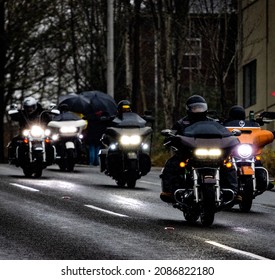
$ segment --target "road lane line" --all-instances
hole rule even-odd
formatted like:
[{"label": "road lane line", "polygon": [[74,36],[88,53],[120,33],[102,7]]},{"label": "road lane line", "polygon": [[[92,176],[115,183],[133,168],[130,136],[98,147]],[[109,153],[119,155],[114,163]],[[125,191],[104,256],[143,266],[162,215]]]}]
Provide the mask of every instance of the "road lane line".
[{"label": "road lane line", "polygon": [[156,183],[148,181],[141,180],[138,182],[149,184],[160,186],[161,184],[160,183]]},{"label": "road lane line", "polygon": [[232,252],[240,254],[245,255],[254,259],[263,260],[270,260],[270,259],[254,254],[249,252],[233,248],[219,243],[212,241],[209,240],[205,241],[205,242],[210,244],[224,249]]},{"label": "road lane line", "polygon": [[129,216],[122,214],[111,211],[101,208],[91,205],[83,205],[85,206],[89,208],[90,208],[103,212],[114,215],[122,217],[129,217]]},{"label": "road lane line", "polygon": [[34,188],[29,187],[15,183],[11,183],[9,184],[17,187],[18,187],[22,189],[31,191],[35,192],[39,192],[40,191]]}]

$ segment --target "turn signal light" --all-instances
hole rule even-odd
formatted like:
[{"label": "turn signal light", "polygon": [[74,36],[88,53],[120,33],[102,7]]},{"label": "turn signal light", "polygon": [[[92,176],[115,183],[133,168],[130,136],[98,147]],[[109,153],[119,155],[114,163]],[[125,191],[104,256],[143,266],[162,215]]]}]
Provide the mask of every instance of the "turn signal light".
[{"label": "turn signal light", "polygon": [[226,162],[225,165],[227,168],[231,168],[232,167],[232,163],[230,162]]},{"label": "turn signal light", "polygon": [[27,138],[26,138],[22,141],[26,144],[28,144],[28,142],[29,142]]},{"label": "turn signal light", "polygon": [[184,168],[186,165],[186,163],[184,162],[180,162],[179,166],[182,168]]},{"label": "turn signal light", "polygon": [[261,156],[257,155],[259,156],[256,156],[256,160],[259,160],[257,161],[261,160]]}]

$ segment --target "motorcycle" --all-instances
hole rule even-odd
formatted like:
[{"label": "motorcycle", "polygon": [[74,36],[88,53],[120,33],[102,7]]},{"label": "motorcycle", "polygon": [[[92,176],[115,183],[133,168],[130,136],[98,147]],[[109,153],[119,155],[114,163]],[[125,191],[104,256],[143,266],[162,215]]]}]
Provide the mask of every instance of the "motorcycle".
[{"label": "motorcycle", "polygon": [[86,121],[69,112],[66,112],[59,116],[58,116],[48,123],[48,127],[52,130],[52,137],[53,143],[56,149],[56,153],[55,162],[59,167],[61,171],[68,171],[70,172],[74,170],[75,165],[80,157],[81,152],[82,140],[83,137],[82,132],[86,126]]},{"label": "motorcycle", "polygon": [[152,128],[146,125],[146,121],[134,113],[127,113],[127,118],[120,120],[117,118],[114,120],[115,126],[107,128],[101,140],[104,147],[99,151],[100,171],[111,177],[115,180],[117,185],[122,187],[126,185],[130,188],[134,188],[138,179],[150,172],[151,164],[150,152]]},{"label": "motorcycle", "polygon": [[[12,159],[9,155],[9,160],[10,164],[14,164],[18,167],[21,167],[25,176],[31,178],[33,175],[36,179],[42,176],[43,169],[52,164],[53,164],[55,156],[55,149],[53,145],[50,136],[50,130],[45,127],[41,122],[41,118],[44,113],[55,113],[54,111],[50,111],[44,110],[40,115],[38,121],[34,122],[28,122],[28,127],[22,130],[19,135],[15,137],[13,141],[8,144],[9,154],[10,152],[10,150],[15,149],[15,153],[11,153],[13,154]],[[22,112],[16,108],[8,111],[9,115]],[[25,116],[22,114],[23,118]]]},{"label": "motorcycle", "polygon": [[178,188],[174,193],[175,203],[172,204],[174,208],[178,209],[183,212],[184,217],[186,221],[194,223],[200,218],[202,226],[210,226],[214,221],[215,213],[224,209],[234,203],[234,191],[228,188],[223,188],[220,184],[220,171],[221,167],[228,168],[232,167],[229,157],[232,149],[239,144],[239,140],[222,125],[214,121],[199,121],[187,127],[184,131],[182,135],[175,135],[172,130],[168,129],[161,131],[161,134],[166,137],[164,145],[173,149],[180,159],[180,172],[179,177],[182,184],[182,188]]},{"label": "motorcycle", "polygon": [[[238,130],[242,133],[238,136],[240,143],[232,152],[232,161],[238,175],[238,193],[242,196],[242,200],[239,204],[239,207],[242,212],[248,212],[251,210],[253,199],[260,195],[268,189],[270,183],[268,170],[262,166],[261,159],[262,150],[267,145],[273,142],[274,138],[274,134],[268,130],[263,129],[259,126],[269,122],[265,117],[272,118],[271,112],[263,112],[260,118],[256,119],[257,120],[252,119],[249,121],[234,121],[230,126],[226,126],[229,131]],[[273,118],[275,118],[274,113]]]}]

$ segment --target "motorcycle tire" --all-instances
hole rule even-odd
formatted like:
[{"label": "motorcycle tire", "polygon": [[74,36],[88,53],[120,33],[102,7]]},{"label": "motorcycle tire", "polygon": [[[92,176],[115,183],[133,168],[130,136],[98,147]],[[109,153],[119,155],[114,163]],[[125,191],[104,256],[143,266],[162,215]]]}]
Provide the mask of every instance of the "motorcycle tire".
[{"label": "motorcycle tire", "polygon": [[242,200],[239,204],[239,208],[241,212],[247,213],[251,210],[253,198],[253,181],[252,177],[244,177],[246,178],[242,178],[240,183],[244,185],[244,186],[242,193],[241,192]]},{"label": "motorcycle tire", "polygon": [[119,179],[115,181],[117,185],[117,186],[122,187],[124,187],[126,183],[124,180],[120,179]]},{"label": "motorcycle tire", "polygon": [[58,165],[61,171],[66,171],[66,167],[64,162],[60,163],[62,162],[58,163]]},{"label": "motorcycle tire", "polygon": [[34,171],[34,177],[36,178],[40,178],[42,175],[42,168],[38,168],[38,169]]},{"label": "motorcycle tire", "polygon": [[33,170],[29,168],[23,168],[23,172],[26,178],[31,178],[33,173]]},{"label": "motorcycle tire", "polygon": [[203,200],[200,217],[201,221],[201,224],[204,226],[210,226],[213,224],[215,216],[215,194],[214,189],[210,188],[206,186],[207,187],[203,187]]},{"label": "motorcycle tire", "polygon": [[192,224],[196,222],[199,218],[199,214],[187,212],[184,212],[183,214],[185,219],[188,223],[192,223]]},{"label": "motorcycle tire", "polygon": [[127,187],[130,188],[135,188],[136,184],[136,179],[134,178],[128,178],[127,181]]},{"label": "motorcycle tire", "polygon": [[67,162],[66,167],[67,171],[71,172],[74,171],[75,161],[74,151],[73,149],[69,149],[67,152]]}]

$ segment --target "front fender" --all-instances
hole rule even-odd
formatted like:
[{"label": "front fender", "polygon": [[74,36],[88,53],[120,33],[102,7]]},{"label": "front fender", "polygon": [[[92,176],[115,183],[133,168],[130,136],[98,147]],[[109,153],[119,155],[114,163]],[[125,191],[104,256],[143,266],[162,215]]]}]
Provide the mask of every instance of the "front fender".
[{"label": "front fender", "polygon": [[75,145],[74,142],[70,141],[66,142],[65,145],[66,149],[75,149]]}]

